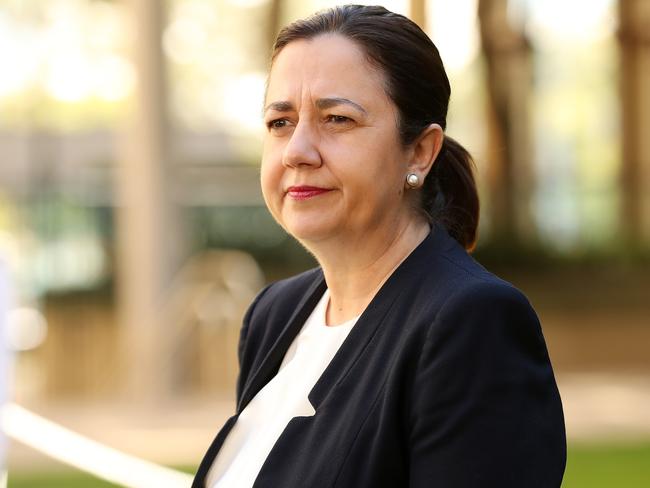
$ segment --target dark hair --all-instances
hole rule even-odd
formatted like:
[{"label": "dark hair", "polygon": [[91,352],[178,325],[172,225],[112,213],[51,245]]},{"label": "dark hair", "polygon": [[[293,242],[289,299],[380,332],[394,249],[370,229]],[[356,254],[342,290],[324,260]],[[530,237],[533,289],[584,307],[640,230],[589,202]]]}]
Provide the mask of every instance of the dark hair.
[{"label": "dark hair", "polygon": [[[412,144],[427,126],[433,123],[439,124],[444,131],[450,94],[450,84],[438,51],[429,37],[412,21],[405,17],[378,6],[346,5],[322,11],[308,18],[295,21],[281,30],[273,47],[272,61],[285,46],[295,40],[312,38],[322,34],[333,33],[339,34],[355,42],[364,50],[369,62],[384,73],[386,85],[386,92],[396,106],[399,114],[398,126],[401,142],[406,146]],[[474,163],[469,153],[458,143],[445,135],[442,148],[422,187],[421,206],[430,221],[442,224],[452,236],[467,249],[472,249],[475,245],[479,213],[479,201],[473,173]]]}]

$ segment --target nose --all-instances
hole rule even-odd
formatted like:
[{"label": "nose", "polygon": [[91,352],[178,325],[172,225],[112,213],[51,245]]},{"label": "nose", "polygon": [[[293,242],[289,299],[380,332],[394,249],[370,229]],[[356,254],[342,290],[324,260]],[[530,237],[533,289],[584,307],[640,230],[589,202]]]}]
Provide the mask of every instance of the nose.
[{"label": "nose", "polygon": [[310,123],[298,122],[291,135],[283,151],[283,164],[288,167],[317,167],[321,165],[321,155],[318,146],[318,135]]}]

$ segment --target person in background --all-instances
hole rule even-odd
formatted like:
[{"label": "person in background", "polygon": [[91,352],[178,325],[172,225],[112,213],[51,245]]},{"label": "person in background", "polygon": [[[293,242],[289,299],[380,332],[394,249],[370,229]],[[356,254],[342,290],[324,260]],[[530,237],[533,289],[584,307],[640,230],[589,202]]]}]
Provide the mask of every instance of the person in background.
[{"label": "person in background", "polygon": [[461,145],[444,133],[451,88],[436,46],[413,21],[380,7],[345,5],[294,22],[280,31],[274,47],[264,109],[266,132],[261,168],[261,185],[266,205],[277,222],[316,257],[320,267],[272,284],[260,292],[245,315],[239,343],[240,371],[236,414],[228,420],[209,447],[195,477],[193,488],[321,488],[444,487],[547,488],[560,486],[567,458],[562,406],[541,328],[533,308],[519,290],[486,270],[469,255],[476,243],[479,206],[471,157]]}]

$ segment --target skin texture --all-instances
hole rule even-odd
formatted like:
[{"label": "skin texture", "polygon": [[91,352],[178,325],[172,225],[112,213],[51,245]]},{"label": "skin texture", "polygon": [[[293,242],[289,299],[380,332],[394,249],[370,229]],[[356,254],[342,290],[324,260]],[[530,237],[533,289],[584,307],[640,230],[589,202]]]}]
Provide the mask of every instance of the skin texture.
[{"label": "skin texture", "polygon": [[384,90],[384,75],[367,62],[362,51],[355,43],[340,35],[329,34],[290,43],[276,56],[269,78],[264,117],[267,128],[262,159],[261,182],[265,202],[276,221],[314,255],[323,269],[331,296],[327,314],[328,324],[334,325],[360,314],[389,275],[429,232],[429,225],[414,209],[415,190],[406,189],[406,174],[416,173],[423,182],[442,146],[442,129],[436,123],[429,126],[411,146],[405,147],[400,143],[397,127],[398,111]]}]

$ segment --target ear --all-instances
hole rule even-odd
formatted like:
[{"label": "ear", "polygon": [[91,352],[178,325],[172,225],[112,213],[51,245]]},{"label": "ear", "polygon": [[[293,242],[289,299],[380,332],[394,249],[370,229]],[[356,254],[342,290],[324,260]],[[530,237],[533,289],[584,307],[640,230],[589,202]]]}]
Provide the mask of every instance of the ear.
[{"label": "ear", "polygon": [[418,174],[421,182],[425,179],[432,167],[442,147],[444,136],[444,132],[442,128],[439,124],[434,123],[429,125],[417,138],[412,147],[412,155],[409,162],[408,172]]}]

